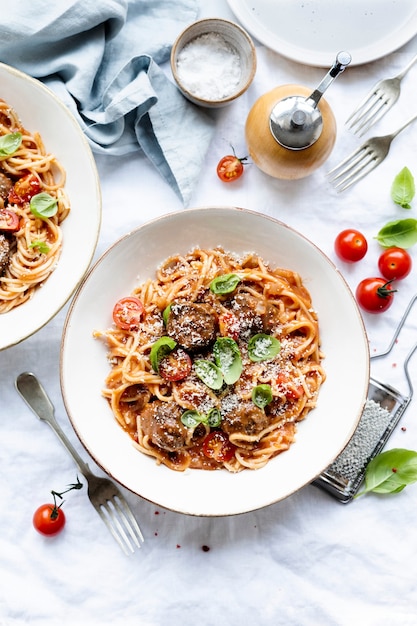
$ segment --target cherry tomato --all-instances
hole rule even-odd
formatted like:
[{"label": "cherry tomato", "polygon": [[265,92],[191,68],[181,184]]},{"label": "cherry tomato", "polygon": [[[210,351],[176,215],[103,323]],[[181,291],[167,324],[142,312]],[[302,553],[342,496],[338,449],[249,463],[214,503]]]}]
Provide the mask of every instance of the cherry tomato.
[{"label": "cherry tomato", "polygon": [[397,279],[398,280],[405,278],[410,273],[412,266],[412,259],[408,252],[404,249],[396,247],[386,248],[380,256],[378,262],[378,266],[381,273],[386,279],[391,280]]},{"label": "cherry tomato", "polygon": [[367,241],[363,234],[354,229],[346,229],[339,233],[336,238],[334,244],[335,251],[338,257],[345,262],[352,263],[359,261],[364,257],[367,251],[368,247]]},{"label": "cherry tomato", "polygon": [[29,174],[18,179],[8,194],[8,199],[11,204],[22,204],[25,202],[29,202],[32,197],[41,192],[41,184],[38,178],[34,174]]},{"label": "cherry tomato", "polygon": [[220,334],[225,337],[229,337],[237,341],[240,331],[240,324],[238,319],[236,315],[232,312],[228,312],[222,313],[219,317],[219,326]]},{"label": "cherry tomato", "polygon": [[192,368],[192,362],[190,356],[181,348],[176,348],[161,359],[159,363],[158,370],[161,377],[168,381],[177,381],[182,380],[188,376]]},{"label": "cherry tomato", "polygon": [[396,291],[392,289],[391,282],[379,277],[371,277],[361,281],[357,287],[356,292],[356,299],[361,308],[370,313],[379,313],[387,310],[392,305],[394,292]]},{"label": "cherry tomato", "polygon": [[13,211],[8,209],[2,208],[0,211],[0,231],[5,231],[14,232],[20,229],[20,220],[18,215]]},{"label": "cherry tomato", "polygon": [[205,437],[203,444],[203,451],[206,457],[210,458],[218,462],[228,462],[234,455],[235,451],[235,447],[229,440],[228,436],[222,431],[213,431]]},{"label": "cherry tomato", "polygon": [[136,296],[128,296],[119,300],[115,305],[113,309],[113,319],[115,324],[122,330],[133,330],[137,328],[144,314],[145,310],[141,301]]},{"label": "cherry tomato", "polygon": [[217,174],[221,181],[228,183],[228,182],[232,182],[238,179],[242,176],[244,169],[244,164],[248,157],[239,158],[234,155],[225,155],[219,162],[217,166]]},{"label": "cherry tomato", "polygon": [[289,400],[298,400],[304,393],[304,388],[301,384],[297,384],[290,379],[289,375],[283,371],[279,371],[276,382],[279,389],[285,396]]},{"label": "cherry tomato", "polygon": [[49,536],[54,535],[61,532],[66,522],[66,518],[63,510],[54,504],[48,503],[49,504],[44,504],[37,508],[33,516],[33,527],[41,534]]}]

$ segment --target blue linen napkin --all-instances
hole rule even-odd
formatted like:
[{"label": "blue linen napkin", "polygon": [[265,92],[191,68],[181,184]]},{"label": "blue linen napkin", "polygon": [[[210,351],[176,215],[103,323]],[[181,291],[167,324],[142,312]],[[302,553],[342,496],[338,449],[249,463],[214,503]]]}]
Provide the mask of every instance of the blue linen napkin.
[{"label": "blue linen napkin", "polygon": [[0,21],[0,61],[15,67],[40,80],[53,90],[74,114],[95,152],[116,155],[125,155],[141,148],[183,201],[188,204],[212,135],[213,123],[210,117],[185,99],[160,66],[169,59],[172,43],[184,27],[196,19],[198,11],[196,0],[66,0],[52,3],[48,0],[3,0]]}]

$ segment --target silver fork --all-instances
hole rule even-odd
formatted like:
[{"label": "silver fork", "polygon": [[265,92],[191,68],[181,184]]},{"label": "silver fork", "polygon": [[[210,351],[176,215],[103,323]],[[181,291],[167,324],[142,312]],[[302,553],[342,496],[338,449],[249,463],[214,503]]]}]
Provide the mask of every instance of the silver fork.
[{"label": "silver fork", "polygon": [[81,458],[66,436],[56,420],[53,406],[43,387],[34,374],[26,371],[17,377],[15,385],[18,392],[39,419],[48,423],[73,458],[80,471],[86,479],[88,486],[88,496],[91,502],[113,536],[126,555],[132,554],[136,547],[140,548],[144,538],[136,520],[123,495],[111,480],[99,477],[92,473],[88,466]]},{"label": "silver fork", "polygon": [[383,136],[379,136],[368,139],[358,148],[326,174],[335,188],[340,192],[345,190],[363,178],[379,165],[386,157],[389,151],[393,139],[409,125],[417,119],[417,115],[412,117],[393,133]]},{"label": "silver fork", "polygon": [[397,76],[379,81],[374,86],[359,104],[346,121],[346,125],[357,134],[361,136],[366,132],[387,113],[399,98],[401,89],[401,83],[403,78],[417,61],[417,54]]}]

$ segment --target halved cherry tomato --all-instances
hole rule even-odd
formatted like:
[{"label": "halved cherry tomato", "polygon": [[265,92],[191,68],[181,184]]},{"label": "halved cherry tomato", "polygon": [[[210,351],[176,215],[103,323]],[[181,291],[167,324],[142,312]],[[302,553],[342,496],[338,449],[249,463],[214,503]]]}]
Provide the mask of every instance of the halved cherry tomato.
[{"label": "halved cherry tomato", "polygon": [[345,229],[337,235],[334,244],[335,251],[338,257],[345,262],[352,263],[359,261],[364,257],[367,251],[368,247],[367,241],[364,235],[355,229]]},{"label": "halved cherry tomato", "polygon": [[8,195],[8,199],[11,204],[22,204],[29,201],[34,196],[41,192],[41,184],[38,178],[32,174],[28,174],[17,180]]},{"label": "halved cherry tomato", "polygon": [[115,305],[113,309],[113,319],[115,324],[122,330],[133,330],[138,328],[139,324],[143,317],[145,310],[141,301],[136,296],[128,296],[119,300]]},{"label": "halved cherry tomato", "polygon": [[203,451],[205,456],[218,462],[226,462],[232,459],[236,448],[229,440],[228,436],[223,431],[215,430],[208,434],[203,441]]},{"label": "halved cherry tomato", "polygon": [[387,280],[399,280],[405,278],[410,273],[412,266],[412,260],[410,254],[405,249],[396,247],[386,248],[380,256],[378,262],[378,266],[381,273]]},{"label": "halved cherry tomato", "polygon": [[391,282],[379,277],[372,277],[362,280],[358,285],[356,291],[356,299],[361,308],[370,313],[379,313],[387,310],[392,304],[395,291],[392,289]]},{"label": "halved cherry tomato", "polygon": [[289,400],[298,400],[304,393],[304,389],[302,385],[294,383],[286,372],[280,371],[277,377],[276,382],[279,389],[285,396]]},{"label": "halved cherry tomato", "polygon": [[244,164],[248,157],[239,158],[234,155],[225,155],[219,162],[217,166],[217,174],[220,179],[224,182],[232,182],[238,179],[242,176],[244,169]]},{"label": "halved cherry tomato", "polygon": [[237,317],[234,313],[228,311],[223,313],[219,317],[219,326],[220,334],[225,337],[230,337],[236,341],[238,339],[240,331],[240,325],[239,321]]},{"label": "halved cherry tomato", "polygon": [[176,348],[161,359],[158,366],[158,371],[161,377],[168,381],[172,382],[182,380],[188,376],[192,368],[192,361],[189,355],[181,348]]},{"label": "halved cherry tomato", "polygon": [[63,510],[54,504],[48,503],[40,506],[35,512],[33,516],[33,526],[41,534],[50,536],[59,533],[63,528],[66,522],[66,518]]},{"label": "halved cherry tomato", "polygon": [[20,229],[20,219],[18,215],[13,211],[8,209],[2,208],[0,211],[0,231],[5,231],[14,232]]}]

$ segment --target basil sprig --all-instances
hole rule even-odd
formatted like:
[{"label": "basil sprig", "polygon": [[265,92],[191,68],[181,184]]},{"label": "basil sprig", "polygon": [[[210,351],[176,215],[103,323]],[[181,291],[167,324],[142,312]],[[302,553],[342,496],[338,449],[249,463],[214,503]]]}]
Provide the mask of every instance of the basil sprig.
[{"label": "basil sprig", "polygon": [[181,416],[181,423],[188,428],[195,428],[200,422],[214,428],[219,426],[221,422],[221,415],[220,410],[214,407],[207,414],[201,413],[196,410],[186,410]]},{"label": "basil sprig", "polygon": [[223,375],[220,369],[214,362],[206,360],[201,359],[194,362],[194,368],[197,375],[210,389],[217,390],[221,389],[224,380]]},{"label": "basil sprig", "polygon": [[415,184],[413,175],[407,167],[404,167],[395,177],[391,187],[391,197],[394,202],[407,210],[412,208],[410,204],[414,197],[415,193]]},{"label": "basil sprig", "polygon": [[417,220],[413,218],[404,219],[388,222],[385,226],[381,228],[376,237],[376,238],[382,246],[386,248],[393,247],[400,247],[406,249],[411,247],[417,243]]},{"label": "basil sprig", "polygon": [[215,294],[225,294],[230,293],[235,290],[237,286],[241,281],[240,277],[237,274],[231,273],[219,276],[212,280],[210,284],[210,290]]},{"label": "basil sprig", "polygon": [[38,218],[44,219],[49,218],[53,216],[57,213],[58,208],[58,204],[57,199],[45,192],[40,193],[35,195],[30,199],[30,209],[33,215]]},{"label": "basil sprig", "polygon": [[248,355],[251,361],[258,362],[272,359],[280,352],[281,346],[280,342],[276,338],[271,335],[260,333],[251,337],[248,343]]},{"label": "basil sprig", "polygon": [[355,497],[371,492],[382,494],[397,493],[401,492],[407,485],[417,482],[417,452],[410,450],[400,448],[396,448],[381,453],[371,460],[367,467],[365,474],[365,488]]},{"label": "basil sprig", "polygon": [[222,372],[226,384],[230,385],[235,383],[239,378],[243,369],[242,360],[239,348],[236,342],[232,339],[228,337],[219,337],[216,341],[213,347],[213,352],[216,364]]},{"label": "basil sprig", "polygon": [[253,388],[251,396],[253,403],[257,406],[262,409],[266,406],[272,401],[273,397],[272,391],[270,385],[266,384],[261,384]]},{"label": "basil sprig", "polygon": [[150,359],[152,367],[155,372],[159,372],[159,365],[161,360],[167,355],[176,347],[177,343],[171,338],[167,336],[163,336],[155,342],[152,346],[150,354]]},{"label": "basil sprig", "polygon": [[17,151],[21,144],[22,140],[22,134],[19,132],[12,132],[14,133],[9,133],[0,137],[0,159],[3,159],[13,155]]}]

